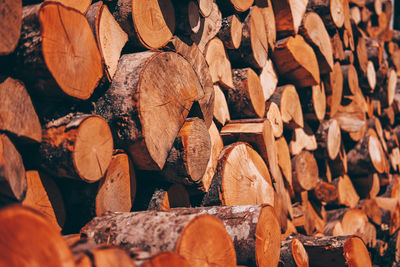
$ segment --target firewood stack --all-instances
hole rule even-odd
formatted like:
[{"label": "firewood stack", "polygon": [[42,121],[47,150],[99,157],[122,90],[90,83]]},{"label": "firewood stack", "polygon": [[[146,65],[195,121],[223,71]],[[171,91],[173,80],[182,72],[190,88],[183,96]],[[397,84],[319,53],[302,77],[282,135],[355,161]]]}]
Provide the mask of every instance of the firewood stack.
[{"label": "firewood stack", "polygon": [[50,265],[59,266],[180,266],[389,266],[400,263],[400,81],[400,32],[389,27],[395,9],[391,0],[129,0],[80,1],[0,0],[0,204],[4,209],[0,211],[0,265],[15,266]]}]

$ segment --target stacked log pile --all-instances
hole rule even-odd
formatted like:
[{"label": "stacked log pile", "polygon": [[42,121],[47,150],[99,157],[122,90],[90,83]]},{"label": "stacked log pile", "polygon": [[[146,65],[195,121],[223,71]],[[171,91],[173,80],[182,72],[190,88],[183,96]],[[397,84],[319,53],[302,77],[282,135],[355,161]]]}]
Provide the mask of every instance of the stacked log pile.
[{"label": "stacked log pile", "polygon": [[[394,8],[391,0],[128,0],[80,1],[0,0],[0,134],[0,217],[0,263],[10,266],[52,265],[73,266],[166,266],[250,266],[390,266],[400,263],[400,81],[400,32],[389,28]],[[38,246],[36,239],[47,241]]]}]

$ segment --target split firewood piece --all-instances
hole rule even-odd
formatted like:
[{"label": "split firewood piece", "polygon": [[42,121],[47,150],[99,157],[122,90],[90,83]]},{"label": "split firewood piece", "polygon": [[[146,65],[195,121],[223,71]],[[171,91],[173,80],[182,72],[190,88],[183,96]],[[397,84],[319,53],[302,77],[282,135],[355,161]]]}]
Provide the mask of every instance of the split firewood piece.
[{"label": "split firewood piece", "polygon": [[316,135],[318,146],[322,151],[328,155],[331,160],[336,159],[341,147],[341,135],[340,128],[338,122],[334,119],[330,119],[332,120],[327,120],[322,122],[317,130]]},{"label": "split firewood piece", "polygon": [[218,85],[214,85],[215,96],[214,113],[214,118],[218,125],[224,126],[229,120],[230,122],[230,115],[228,105],[224,94],[220,87]]},{"label": "split firewood piece", "polygon": [[[12,265],[24,267],[27,266],[54,266],[73,267],[75,265],[71,251],[59,232],[53,226],[48,220],[39,213],[30,208],[19,206],[10,206],[0,211],[1,237],[1,249],[2,253],[0,261],[1,265],[8,266]],[[42,240],[38,244],[38,239]],[[26,248],[21,251],[21,247]]]},{"label": "split firewood piece", "polygon": [[313,11],[319,14],[323,20],[326,28],[329,30],[333,30],[337,28],[342,28],[344,24],[345,18],[344,9],[345,11],[345,5],[348,4],[345,0],[336,0],[332,1],[322,0],[309,0],[308,9]]},{"label": "split firewood piece", "polygon": [[208,130],[210,136],[211,144],[211,151],[210,156],[206,170],[201,180],[204,188],[205,193],[206,191],[207,193],[209,189],[211,184],[212,178],[214,177],[216,170],[219,156],[224,147],[222,138],[221,137],[219,131],[214,123],[212,123],[212,124]]},{"label": "split firewood piece", "polygon": [[8,77],[3,83],[0,83],[0,130],[11,134],[19,138],[17,139],[23,141],[30,143],[34,143],[41,142],[42,134],[41,126],[30,97],[23,83]]},{"label": "split firewood piece", "polygon": [[[55,0],[55,2],[59,2],[60,3],[66,7],[69,7],[75,9],[79,11],[83,14],[87,14],[85,13],[89,11],[88,10],[92,2],[92,0]],[[45,2],[48,1],[54,1],[52,0],[45,0]]]},{"label": "split firewood piece", "polygon": [[326,101],[325,86],[323,82],[319,85],[315,85],[311,87],[304,88],[303,87],[299,93],[299,96],[301,100],[303,112],[304,119],[307,121],[314,121],[321,122],[325,118],[326,112]]},{"label": "split firewood piece", "polygon": [[29,6],[23,7],[23,21],[21,38],[15,53],[16,59],[16,71],[21,78],[29,84],[35,94],[50,96],[64,96],[86,100],[91,96],[99,81],[103,74],[101,56],[89,24],[85,16],[75,9],[65,7],[59,3],[49,2],[39,5]]},{"label": "split firewood piece", "polygon": [[220,30],[218,34],[217,35],[219,39],[223,42],[224,46],[228,49],[238,49],[240,46],[242,39],[242,31],[243,25],[239,18],[236,14],[230,16],[222,18],[222,25]]},{"label": "split firewood piece", "polygon": [[101,54],[104,65],[105,72],[107,77],[108,81],[111,81],[116,71],[121,52],[128,40],[128,36],[122,29],[116,21],[110,12],[107,6],[102,4],[101,1],[90,6],[89,10],[86,14],[86,17],[91,25],[93,31]]},{"label": "split firewood piece", "polygon": [[279,260],[280,244],[280,226],[274,208],[268,205],[246,205],[248,206],[218,207],[182,208],[170,210],[179,214],[207,214],[212,215],[220,219],[226,227],[228,233],[231,237],[235,247],[237,259],[237,263],[242,265],[246,264],[252,266],[276,266]]},{"label": "split firewood piece", "polygon": [[169,153],[162,172],[166,180],[172,183],[179,183],[191,185],[201,185],[201,180],[206,170],[211,151],[211,139],[207,127],[202,119],[196,118],[188,118],[183,125],[178,134]]},{"label": "split firewood piece", "polygon": [[377,196],[380,190],[380,181],[379,177],[377,173],[374,173],[363,176],[350,177],[359,196],[362,198],[373,198]]},{"label": "split firewood piece", "polygon": [[366,125],[366,115],[363,109],[356,101],[352,101],[349,105],[345,106],[340,105],[332,118],[336,119],[342,131],[352,133],[361,131]]},{"label": "split firewood piece", "polygon": [[300,101],[299,96],[296,89],[293,85],[286,85],[277,88],[269,100],[269,102],[275,103],[279,108],[281,115],[283,123],[289,128],[294,129],[300,127],[304,127],[303,115]]},{"label": "split firewood piece", "polygon": [[22,0],[8,0],[2,2],[0,9],[0,23],[2,27],[0,31],[0,36],[2,36],[0,43],[0,56],[7,55],[14,51],[18,43],[19,37],[20,39],[22,20]]},{"label": "split firewood piece", "polygon": [[281,137],[275,141],[275,150],[277,154],[278,160],[278,164],[284,177],[286,182],[289,186],[289,188],[293,189],[292,176],[292,167],[290,154],[288,145],[285,138]]},{"label": "split firewood piece", "polygon": [[340,107],[343,93],[343,75],[340,63],[336,62],[333,67],[332,72],[328,75],[326,80],[324,80],[326,96],[326,111],[329,115],[331,119],[334,116]]},{"label": "split firewood piece", "polygon": [[260,0],[255,0],[255,5],[262,9],[261,10],[261,11],[264,17],[265,27],[266,27],[267,37],[269,46],[273,51],[276,40],[277,35],[276,28],[275,17],[273,8],[272,4],[272,0],[266,0],[268,1]]},{"label": "split firewood piece", "polygon": [[272,102],[267,102],[266,105],[266,112],[265,116],[270,122],[272,126],[272,129],[274,137],[278,138],[282,136],[283,132],[283,123],[281,114],[278,105]]},{"label": "split firewood piece", "polygon": [[317,141],[315,136],[312,132],[310,133],[306,132],[303,128],[296,128],[293,133],[292,139],[289,144],[290,151],[291,155],[297,155],[303,150],[315,151],[318,147]]},{"label": "split firewood piece", "polygon": [[330,37],[324,25],[324,22],[318,14],[314,12],[309,12],[304,15],[301,26],[300,27],[299,32],[312,47],[313,47],[317,57],[319,65],[320,73],[325,74],[331,72],[334,64],[333,57],[332,46]]},{"label": "split firewood piece", "polygon": [[276,0],[272,0],[273,7],[276,20],[276,28],[278,40],[288,36],[297,34],[299,28],[307,7],[309,0],[303,0],[299,1],[287,0],[282,1]]},{"label": "split firewood piece", "polygon": [[272,132],[272,128],[271,124],[268,119],[254,120],[245,120],[231,121],[225,126],[221,130],[220,134],[223,139],[225,144],[227,144],[240,141],[248,143],[254,147],[268,165],[269,166],[269,170],[273,179],[276,179],[279,169],[277,156],[277,152],[275,149],[275,139]]},{"label": "split firewood piece", "polygon": [[297,192],[307,191],[313,189],[317,185],[318,181],[318,167],[317,163],[313,154],[307,151],[302,151],[292,159],[293,179],[293,189]]},{"label": "split firewood piece", "polygon": [[[96,112],[106,118],[112,128],[117,147],[124,147],[130,155],[138,169],[153,170],[162,170],[169,152],[177,135],[185,120],[194,101],[204,94],[195,72],[189,63],[182,57],[175,53],[169,52],[149,52],[124,55],[119,62],[118,68],[111,85],[103,97],[96,102]],[[160,123],[154,123],[154,118],[158,119]],[[174,72],[164,72],[166,68]],[[152,83],[142,81],[152,80]]]},{"label": "split firewood piece", "polygon": [[354,236],[321,237],[295,236],[301,241],[307,252],[309,257],[309,261],[314,266],[322,266],[326,267],[337,266],[345,266],[347,263],[349,266],[366,267],[371,267],[372,265],[370,256],[366,247],[361,238]]},{"label": "split firewood piece", "polygon": [[180,35],[189,37],[191,33],[198,33],[201,27],[200,12],[199,7],[196,1],[186,1],[179,5],[174,5],[175,10],[176,14],[176,26],[175,35]]},{"label": "split firewood piece", "polygon": [[61,231],[64,224],[65,223],[66,213],[61,193],[58,187],[52,179],[52,178],[46,175],[35,170],[26,172],[27,186],[27,190],[25,198],[22,202],[22,205],[33,208],[41,213],[47,220],[51,224],[54,229]]},{"label": "split firewood piece", "polygon": [[[162,251],[174,251],[185,258],[190,266],[236,266],[236,255],[232,241],[223,224],[220,220],[213,216],[206,214],[182,214],[171,210],[167,212],[155,211],[124,213],[119,213],[109,214],[103,217],[96,217],[81,230],[81,234],[90,238],[94,238],[97,243],[104,243],[124,246],[127,250],[137,249],[141,249],[154,255]],[[109,235],[110,230],[114,235]],[[149,236],[154,237],[149,240]],[[213,244],[206,246],[204,244]]]},{"label": "split firewood piece", "polygon": [[369,128],[367,132],[364,136],[360,141],[353,149],[348,152],[348,160],[349,174],[360,175],[367,175],[372,172],[376,172],[381,173],[385,172],[388,165],[387,159],[379,140],[374,130]]},{"label": "split firewood piece", "polygon": [[224,15],[225,14],[229,14],[239,12],[244,12],[246,11],[253,5],[254,1],[255,0],[217,0],[217,3]]},{"label": "split firewood piece", "polygon": [[242,40],[239,49],[229,50],[227,51],[231,61],[234,66],[243,67],[251,67],[255,69],[262,69],[265,65],[268,58],[268,43],[266,30],[264,18],[262,11],[262,9],[257,6],[253,6],[250,11],[243,23],[242,36]]},{"label": "split firewood piece", "polygon": [[265,65],[261,71],[260,77],[260,81],[263,89],[264,96],[264,100],[267,101],[272,95],[275,91],[277,87],[278,81],[278,77],[273,64],[272,60],[268,59]]},{"label": "split firewood piece", "polygon": [[205,58],[208,64],[213,83],[219,83],[223,87],[232,88],[234,87],[232,79],[232,71],[231,64],[227,57],[224,46],[223,42],[219,38],[215,37],[207,43],[206,47],[204,52]]},{"label": "split firewood piece", "polygon": [[119,0],[115,8],[111,10],[111,12],[116,20],[124,31],[128,34],[129,40],[128,45],[134,48],[141,48],[156,49],[164,46],[172,38],[175,28],[175,14],[172,2],[169,0],[158,2],[157,0],[153,0],[144,2],[139,0]]},{"label": "split firewood piece", "polygon": [[309,260],[307,252],[304,247],[302,243],[295,237],[290,237],[283,241],[281,245],[280,258],[278,266],[283,267],[308,267],[309,265]]},{"label": "split firewood piece", "polygon": [[214,1],[212,4],[212,10],[209,16],[200,19],[200,28],[198,32],[191,34],[190,39],[195,43],[196,43],[200,51],[203,53],[205,48],[206,44],[217,35],[220,30],[222,26],[222,15],[219,8]]},{"label": "split firewood piece", "polygon": [[195,100],[199,103],[200,109],[200,113],[199,117],[203,118],[207,126],[209,128],[213,119],[215,95],[214,94],[213,83],[207,63],[205,58],[200,50],[196,44],[189,45],[187,44],[177,37],[173,37],[168,44],[168,48],[179,54],[187,60],[197,75],[204,92],[204,96],[201,94],[199,94],[199,98]]},{"label": "split firewood piece", "polygon": [[317,200],[326,204],[328,204],[336,201],[338,197],[338,191],[336,186],[330,183],[325,181],[319,180],[317,184],[311,193],[312,197]]},{"label": "split firewood piece", "polygon": [[96,215],[100,216],[106,212],[126,212],[131,210],[136,192],[136,178],[132,161],[130,159],[126,153],[116,150],[113,156],[104,178],[100,181],[97,192],[95,203]]},{"label": "split firewood piece", "polygon": [[103,177],[111,161],[113,150],[113,141],[111,131],[106,121],[101,117],[96,115],[80,114],[72,114],[73,113],[49,123],[44,128],[43,135],[43,139],[39,149],[42,161],[42,167],[52,174],[58,177],[65,177],[82,180],[90,183],[97,181]]},{"label": "split firewood piece", "polygon": [[336,186],[337,190],[337,205],[343,205],[351,208],[355,208],[360,198],[355,189],[353,184],[348,175],[344,175],[337,178],[335,178],[332,182],[332,184]]},{"label": "split firewood piece", "polygon": [[268,169],[262,157],[246,143],[239,142],[228,146],[221,152],[217,167],[217,171],[214,176],[209,189],[203,200],[203,205],[207,206],[214,205],[238,205],[261,204],[266,204],[273,205],[274,201],[274,191]]},{"label": "split firewood piece", "polygon": [[23,161],[21,156],[9,138],[4,134],[0,134],[0,184],[1,182],[0,191],[0,202],[4,202],[5,205],[9,202],[22,201],[25,197],[27,189],[27,183]]},{"label": "split firewood piece", "polygon": [[236,119],[241,118],[249,118],[256,117],[263,118],[265,113],[265,103],[264,99],[262,86],[259,78],[257,74],[250,68],[245,68],[243,69],[235,69],[232,71],[233,75],[233,88],[228,88],[225,92],[230,112],[231,117]]},{"label": "split firewood piece", "polygon": [[314,51],[311,46],[306,43],[302,36],[298,35],[277,41],[274,52],[272,53],[272,57],[277,68],[277,70],[281,77],[290,81],[299,87],[306,87],[320,84],[320,73],[317,58]]}]

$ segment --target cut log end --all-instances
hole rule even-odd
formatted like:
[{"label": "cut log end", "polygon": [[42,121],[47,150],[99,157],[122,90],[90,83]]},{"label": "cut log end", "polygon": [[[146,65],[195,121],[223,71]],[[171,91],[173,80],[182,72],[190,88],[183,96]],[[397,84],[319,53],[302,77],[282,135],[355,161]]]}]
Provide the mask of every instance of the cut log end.
[{"label": "cut log end", "polygon": [[0,55],[7,55],[13,52],[16,47],[17,46],[21,31],[22,19],[22,0],[15,0],[13,1],[3,1],[0,7],[0,25],[2,25],[0,32],[0,36],[3,36],[0,40]]},{"label": "cut log end", "polygon": [[356,237],[352,237],[354,238],[351,238],[344,244],[343,249],[346,262],[349,266],[362,266],[366,267],[368,266],[372,266],[371,259],[368,251],[364,243],[361,238]]},{"label": "cut log end", "polygon": [[317,163],[313,154],[307,151],[302,151],[296,156],[292,159],[293,172],[293,182],[294,188],[297,192],[306,191],[313,189],[317,185],[318,181],[318,167]]}]

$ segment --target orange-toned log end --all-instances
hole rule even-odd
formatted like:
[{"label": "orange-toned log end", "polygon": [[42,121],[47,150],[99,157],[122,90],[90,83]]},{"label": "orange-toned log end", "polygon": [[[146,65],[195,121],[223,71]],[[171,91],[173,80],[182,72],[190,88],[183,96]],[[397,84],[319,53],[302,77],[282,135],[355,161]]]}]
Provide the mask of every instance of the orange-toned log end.
[{"label": "orange-toned log end", "polygon": [[33,171],[26,171],[27,185],[27,192],[25,198],[22,203],[25,207],[26,206],[33,208],[41,213],[56,230],[61,231],[65,221],[66,212],[64,207],[64,203],[60,191],[57,186],[51,178],[43,174],[33,170]]},{"label": "orange-toned log end", "polygon": [[320,84],[320,73],[317,58],[315,53],[311,46],[307,44],[302,36],[296,35],[295,37],[291,37],[278,41],[272,56],[273,59],[278,71],[282,77],[287,79],[294,83],[297,87],[306,87]]},{"label": "orange-toned log end", "polygon": [[85,100],[91,96],[99,81],[103,74],[101,56],[89,23],[83,14],[74,9],[65,7],[59,3],[47,2],[41,6],[39,13],[39,20],[41,25],[42,45],[42,53],[47,67],[61,89],[66,95],[75,98]]},{"label": "orange-toned log end", "polygon": [[48,1],[58,2],[64,5],[64,6],[73,8],[79,11],[83,14],[85,14],[88,10],[92,2],[92,0],[45,0],[45,2]]},{"label": "orange-toned log end", "polygon": [[317,185],[318,181],[318,167],[317,163],[313,154],[307,151],[302,151],[296,156],[292,159],[293,177],[293,187],[296,192],[307,191],[313,189]]},{"label": "orange-toned log end", "polygon": [[283,241],[281,245],[281,251],[280,256],[279,267],[308,267],[309,265],[309,261],[308,254],[303,245],[297,238],[293,237],[289,237],[289,238]]},{"label": "orange-toned log end", "polygon": [[180,238],[176,247],[176,252],[185,258],[190,266],[196,267],[205,266],[236,266],[236,255],[233,243],[231,238],[226,231],[225,227],[221,221],[213,216],[209,215],[199,215],[188,224],[183,230]]},{"label": "orange-toned log end", "polygon": [[368,251],[364,243],[361,238],[357,237],[351,237],[344,245],[343,250],[345,259],[348,266],[354,266],[367,267],[372,266],[371,259]]},{"label": "orange-toned log end", "polygon": [[162,252],[149,259],[144,265],[144,267],[162,267],[166,266],[171,267],[188,267],[190,266],[186,260],[186,259],[181,256],[175,252]]},{"label": "orange-toned log end", "polygon": [[70,250],[60,234],[47,220],[38,213],[29,208],[18,206],[11,206],[0,211],[0,266],[60,266],[71,267],[75,266]]},{"label": "orange-toned log end", "polygon": [[291,245],[292,247],[293,257],[298,267],[306,267],[310,264],[309,263],[308,255],[303,245],[298,239],[294,238]]},{"label": "orange-toned log end", "polygon": [[2,0],[0,4],[0,25],[2,25],[0,32],[1,39],[0,40],[0,55],[7,55],[14,51],[17,45],[20,35],[21,31],[22,19],[22,0]]},{"label": "orange-toned log end", "polygon": [[105,248],[97,248],[90,251],[89,257],[92,261],[92,265],[90,266],[103,267],[116,267],[120,266],[129,267],[135,267],[135,266],[132,260],[128,254],[122,249],[115,247],[107,247]]},{"label": "orange-toned log end", "polygon": [[96,215],[99,216],[106,212],[127,212],[131,210],[136,191],[136,178],[132,161],[130,159],[126,153],[117,153],[112,158],[112,159],[106,173],[105,178],[100,181],[99,188],[96,197]]}]

